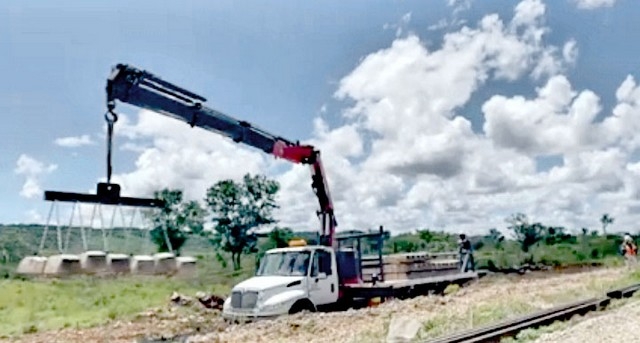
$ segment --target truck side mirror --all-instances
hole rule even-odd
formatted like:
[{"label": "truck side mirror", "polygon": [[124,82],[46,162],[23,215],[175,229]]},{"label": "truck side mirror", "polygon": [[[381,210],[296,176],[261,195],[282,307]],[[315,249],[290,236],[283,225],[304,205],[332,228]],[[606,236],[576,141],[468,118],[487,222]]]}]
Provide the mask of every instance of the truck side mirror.
[{"label": "truck side mirror", "polygon": [[325,279],[327,278],[327,274],[323,272],[319,272],[321,273],[318,273],[317,278],[320,279]]}]

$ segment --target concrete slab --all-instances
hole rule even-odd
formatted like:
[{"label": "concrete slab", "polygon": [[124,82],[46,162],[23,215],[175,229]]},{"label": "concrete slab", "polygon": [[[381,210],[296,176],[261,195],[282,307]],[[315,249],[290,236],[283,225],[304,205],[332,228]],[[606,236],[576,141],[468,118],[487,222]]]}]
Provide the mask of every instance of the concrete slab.
[{"label": "concrete slab", "polygon": [[79,255],[81,267],[82,271],[89,274],[102,273],[107,271],[107,265],[106,252],[102,251],[85,251]]},{"label": "concrete slab", "polygon": [[189,256],[181,256],[176,258],[176,262],[177,274],[175,275],[182,277],[191,277],[196,275],[197,273],[196,263],[197,259],[193,257]]},{"label": "concrete slab", "polygon": [[147,255],[135,255],[130,258],[130,273],[138,275],[149,275],[154,274],[155,270],[155,262],[153,256]]},{"label": "concrete slab", "polygon": [[43,271],[43,274],[47,275],[58,276],[77,274],[82,272],[79,256],[70,254],[61,254],[57,255],[49,256]]},{"label": "concrete slab", "polygon": [[126,274],[130,273],[130,259],[129,255],[113,253],[110,253],[106,255],[108,269],[110,273],[121,274]]},{"label": "concrete slab", "polygon": [[47,261],[47,257],[41,256],[27,256],[22,259],[16,269],[16,273],[24,275],[39,275],[43,273]]},{"label": "concrete slab", "polygon": [[155,266],[155,274],[172,274],[176,272],[177,268],[176,259],[174,253],[157,253],[153,255]]}]

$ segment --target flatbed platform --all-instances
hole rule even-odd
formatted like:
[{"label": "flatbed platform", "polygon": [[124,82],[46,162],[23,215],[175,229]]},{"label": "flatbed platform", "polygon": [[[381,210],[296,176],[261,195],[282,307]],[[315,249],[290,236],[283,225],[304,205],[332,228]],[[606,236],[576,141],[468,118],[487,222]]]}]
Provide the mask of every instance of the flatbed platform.
[{"label": "flatbed platform", "polygon": [[448,285],[455,284],[460,285],[479,278],[480,274],[476,272],[463,272],[415,279],[401,280],[391,280],[374,284],[370,283],[344,285],[342,288],[345,295],[354,298],[392,297],[408,297],[427,294],[431,291],[436,292],[442,292]]}]

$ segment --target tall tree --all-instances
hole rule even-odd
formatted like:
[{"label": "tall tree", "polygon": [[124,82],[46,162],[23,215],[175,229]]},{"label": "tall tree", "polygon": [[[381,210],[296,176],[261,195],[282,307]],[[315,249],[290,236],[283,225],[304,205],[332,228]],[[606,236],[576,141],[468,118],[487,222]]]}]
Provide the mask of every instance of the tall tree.
[{"label": "tall tree", "polygon": [[517,213],[506,219],[509,224],[508,228],[513,232],[516,239],[520,244],[523,252],[528,252],[530,247],[537,243],[537,242],[543,238],[543,234],[545,231],[545,227],[539,223],[529,223],[528,217],[522,213]]},{"label": "tall tree", "polygon": [[151,239],[157,247],[157,251],[166,252],[172,250],[179,255],[182,247],[187,240],[189,234],[200,234],[203,230],[205,216],[206,212],[202,206],[196,201],[183,201],[183,191],[176,189],[170,189],[166,188],[162,190],[154,192],[154,197],[165,202],[165,206],[158,212],[152,214],[151,217],[153,227],[151,231]]},{"label": "tall tree", "polygon": [[208,189],[206,197],[206,202],[213,218],[214,232],[211,241],[214,245],[231,254],[232,262],[235,270],[240,269],[240,260],[242,253],[256,252],[257,238],[252,230],[262,225],[274,223],[272,212],[277,206],[275,198],[280,186],[276,181],[268,179],[264,176],[246,174],[240,183],[230,179],[219,181]]},{"label": "tall tree", "polygon": [[602,226],[603,235],[606,235],[606,227],[614,222],[614,218],[609,215],[610,214],[604,213],[600,219]]}]

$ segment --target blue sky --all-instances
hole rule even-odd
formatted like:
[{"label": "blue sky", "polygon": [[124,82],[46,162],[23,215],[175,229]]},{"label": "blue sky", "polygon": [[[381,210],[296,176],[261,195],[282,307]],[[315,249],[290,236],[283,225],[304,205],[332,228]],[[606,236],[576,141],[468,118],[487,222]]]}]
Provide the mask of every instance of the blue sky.
[{"label": "blue sky", "polygon": [[[338,218],[345,217],[345,225],[359,227],[374,213],[387,213],[374,219],[403,231],[412,226],[468,227],[472,230],[499,224],[509,212],[524,211],[542,220],[557,221],[568,226],[597,225],[598,212],[610,212],[631,223],[636,199],[612,195],[618,205],[607,207],[595,188],[583,185],[617,176],[624,185],[617,194],[629,194],[636,187],[626,182],[635,174],[593,174],[592,179],[579,181],[566,176],[556,179],[543,173],[577,159],[593,166],[603,162],[579,158],[575,149],[521,149],[519,157],[534,161],[535,171],[518,175],[515,179],[537,178],[534,186],[523,187],[512,184],[476,199],[470,181],[479,179],[465,162],[462,174],[447,176],[432,171],[429,160],[410,166],[411,176],[390,165],[380,165],[377,160],[393,154],[373,147],[376,135],[396,136],[389,129],[364,125],[378,110],[364,105],[396,91],[382,87],[369,95],[368,80],[348,86],[347,78],[375,77],[375,69],[365,68],[364,61],[394,50],[398,42],[410,42],[412,36],[431,53],[440,50],[445,34],[460,33],[464,26],[476,29],[480,20],[494,13],[505,23],[512,21],[517,2],[491,1],[442,1],[260,2],[226,1],[191,1],[186,4],[166,1],[113,1],[101,3],[81,1],[6,1],[0,4],[0,54],[0,109],[4,122],[0,127],[0,176],[6,181],[0,193],[0,223],[38,221],[36,214],[44,215],[48,206],[37,193],[44,189],[92,192],[98,179],[105,176],[105,147],[102,133],[106,77],[114,63],[130,63],[206,97],[210,106],[292,139],[314,140],[329,152],[351,149],[341,134],[355,128],[354,147],[363,144],[364,153],[333,157],[325,153],[336,185],[332,190],[338,201]],[[590,0],[586,9],[573,0],[521,2],[531,4],[545,7],[535,27],[544,29],[543,47],[555,46],[560,57],[567,42],[574,41],[576,57],[566,65],[535,79],[522,72],[512,80],[490,77],[474,86],[467,99],[449,111],[469,121],[473,132],[505,148],[507,141],[482,131],[487,118],[482,105],[496,95],[534,97],[553,75],[563,75],[577,92],[589,89],[599,96],[602,109],[593,123],[606,119],[617,102],[614,94],[628,75],[637,75],[639,48],[628,39],[640,29],[637,19],[640,9],[630,1]],[[120,104],[117,109],[132,119],[123,128],[144,137],[137,139],[117,138],[118,149],[127,142],[129,148],[115,150],[115,168],[132,192],[148,193],[144,178],[166,179],[164,185],[188,188],[195,198],[218,178],[268,170],[284,184],[283,205],[305,203],[280,213],[288,225],[311,225],[315,203],[303,170],[280,165],[249,149],[230,147],[209,133],[203,134],[204,154],[212,158],[203,164],[203,172],[184,182],[172,164],[170,154],[201,144],[169,137],[166,132],[185,126],[178,121],[157,123],[159,130],[146,132],[136,108]],[[357,185],[351,180],[386,178],[398,178],[396,192],[366,193],[372,183]],[[555,207],[540,203],[559,183],[567,186],[566,205],[562,202]],[[166,169],[154,165],[153,172],[144,167],[145,149],[154,149],[155,157],[167,153]],[[84,136],[90,144],[71,147],[56,144],[55,139]],[[623,165],[632,171],[637,153],[635,147],[626,149]],[[595,144],[593,148],[581,149],[581,153],[608,151],[614,143]],[[365,107],[358,120],[343,114],[360,103]],[[256,160],[245,170],[232,159],[243,159],[246,153]],[[459,194],[454,198],[436,198],[435,187]],[[400,87],[430,87],[391,77]],[[506,156],[482,163],[510,164],[515,155]],[[318,134],[318,117],[335,136]],[[456,208],[478,212],[479,218],[457,215]],[[427,92],[410,92],[418,101],[431,95]],[[391,112],[387,117],[390,124],[402,119]],[[427,204],[411,198],[417,194],[431,201]],[[461,88],[449,87],[449,95],[454,98]],[[161,147],[164,139],[173,139],[171,148]],[[214,163],[218,153],[230,163]],[[364,176],[373,168],[382,172],[377,176]],[[339,164],[348,162],[348,176]],[[589,205],[588,209],[574,207],[583,202]],[[67,143],[79,143],[83,139],[67,139]],[[529,194],[523,189],[534,189],[539,193]],[[538,203],[518,199],[538,198]],[[147,119],[161,121],[160,114]],[[337,99],[340,88],[346,96]]]}]

